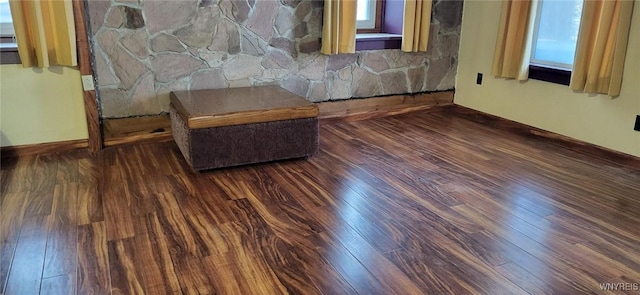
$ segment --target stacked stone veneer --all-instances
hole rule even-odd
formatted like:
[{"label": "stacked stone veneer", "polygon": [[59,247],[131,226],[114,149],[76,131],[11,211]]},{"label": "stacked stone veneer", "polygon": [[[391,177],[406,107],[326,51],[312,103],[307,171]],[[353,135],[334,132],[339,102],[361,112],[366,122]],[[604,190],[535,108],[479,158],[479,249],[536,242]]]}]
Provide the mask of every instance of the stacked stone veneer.
[{"label": "stacked stone veneer", "polygon": [[169,91],[277,84],[314,102],[372,96],[452,89],[455,83],[462,5],[461,1],[434,1],[429,51],[425,53],[403,53],[398,50],[380,50],[328,56],[319,54],[323,9],[323,1],[297,0],[176,0],[169,1],[149,0],[89,0],[88,5],[99,97],[103,118],[112,118],[156,114],[169,111]]}]

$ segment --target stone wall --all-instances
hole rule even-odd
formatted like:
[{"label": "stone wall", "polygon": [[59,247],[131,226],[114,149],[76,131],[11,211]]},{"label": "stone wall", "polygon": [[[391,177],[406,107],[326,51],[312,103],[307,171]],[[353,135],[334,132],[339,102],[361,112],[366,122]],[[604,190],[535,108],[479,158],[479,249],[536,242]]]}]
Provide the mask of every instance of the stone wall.
[{"label": "stone wall", "polygon": [[277,84],[314,102],[362,97],[453,89],[455,81],[462,8],[462,1],[439,0],[434,3],[429,50],[425,53],[403,53],[398,50],[381,50],[329,56],[319,54],[323,8],[323,1],[309,0],[89,0],[88,5],[99,97],[103,118],[112,118],[156,114],[168,111],[170,91],[272,84]]}]

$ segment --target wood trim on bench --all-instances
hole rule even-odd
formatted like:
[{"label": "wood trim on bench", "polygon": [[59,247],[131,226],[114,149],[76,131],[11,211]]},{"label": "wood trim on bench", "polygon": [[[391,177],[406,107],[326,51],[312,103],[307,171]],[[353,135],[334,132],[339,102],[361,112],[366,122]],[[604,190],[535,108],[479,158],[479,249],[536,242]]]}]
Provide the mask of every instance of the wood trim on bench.
[{"label": "wood trim on bench", "polygon": [[222,115],[200,116],[196,117],[188,117],[187,124],[190,129],[212,128],[216,127],[259,123],[275,121],[299,119],[315,117],[318,115],[318,110],[316,106],[313,105],[309,106],[305,106],[275,109],[248,111],[239,112]]},{"label": "wood trim on bench", "polygon": [[0,148],[0,157],[3,158],[17,157],[35,155],[39,155],[57,153],[87,148],[89,145],[87,139],[75,140],[45,143],[23,145],[3,147]]},{"label": "wood trim on bench", "polygon": [[211,128],[225,126],[258,123],[318,117],[318,106],[307,100],[276,85],[268,85],[266,86],[183,91],[174,91],[170,93],[170,100],[171,104],[186,123],[189,129]]}]

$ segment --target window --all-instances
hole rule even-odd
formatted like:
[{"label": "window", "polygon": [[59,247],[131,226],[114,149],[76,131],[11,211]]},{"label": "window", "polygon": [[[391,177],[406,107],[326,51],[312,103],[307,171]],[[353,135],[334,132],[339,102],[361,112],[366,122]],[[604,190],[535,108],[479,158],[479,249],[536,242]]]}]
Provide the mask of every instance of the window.
[{"label": "window", "polygon": [[357,29],[374,29],[376,25],[376,11],[377,5],[376,0],[357,0]]},{"label": "window", "polygon": [[[532,46],[530,74],[531,78],[568,85],[573,64],[582,10],[583,0],[542,0],[537,8]],[[556,76],[551,81],[538,76],[542,75]],[[556,80],[560,77],[560,81]]]},{"label": "window", "polygon": [[569,69],[572,68],[581,16],[582,10],[582,0],[547,0],[541,2],[538,8],[533,41],[531,62],[535,64],[552,66]]},{"label": "window", "polygon": [[13,37],[14,33],[12,19],[8,0],[0,0],[0,37]]},{"label": "window", "polygon": [[384,2],[379,0],[357,0],[357,25],[358,33],[381,33],[382,20],[383,16],[382,11],[383,5],[384,7]]},{"label": "window", "polygon": [[356,46],[356,51],[367,50],[392,49],[400,49],[401,45],[404,7],[404,0],[357,0],[357,23]]}]

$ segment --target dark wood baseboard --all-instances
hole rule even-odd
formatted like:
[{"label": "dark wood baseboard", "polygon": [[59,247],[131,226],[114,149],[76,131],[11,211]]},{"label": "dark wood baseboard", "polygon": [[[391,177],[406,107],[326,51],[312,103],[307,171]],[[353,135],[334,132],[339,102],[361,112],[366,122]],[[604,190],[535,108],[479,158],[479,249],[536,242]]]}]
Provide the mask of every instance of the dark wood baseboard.
[{"label": "dark wood baseboard", "polygon": [[461,106],[457,105],[453,105],[446,108],[450,111],[462,116],[469,120],[511,131],[527,137],[534,137],[580,153],[604,159],[622,165],[636,169],[640,169],[640,158],[624,153],[604,147],[589,143],[566,136],[503,118]]},{"label": "dark wood baseboard", "polygon": [[170,119],[166,113],[161,115],[115,119],[108,119],[104,120],[104,132],[105,136],[104,145],[106,147],[128,144],[151,142],[159,142],[172,140]]},{"label": "dark wood baseboard", "polygon": [[3,147],[0,148],[0,157],[3,158],[19,157],[23,156],[47,154],[58,153],[87,148],[89,146],[88,142],[85,138],[84,140],[76,140],[47,143],[34,144],[13,146]]},{"label": "dark wood baseboard", "polygon": [[323,102],[318,104],[320,112],[319,117],[323,123],[332,122],[338,120],[354,121],[396,115],[417,111],[421,111],[437,107],[449,105],[453,104],[453,99],[454,91],[443,91],[441,92],[422,93],[357,99]]}]

